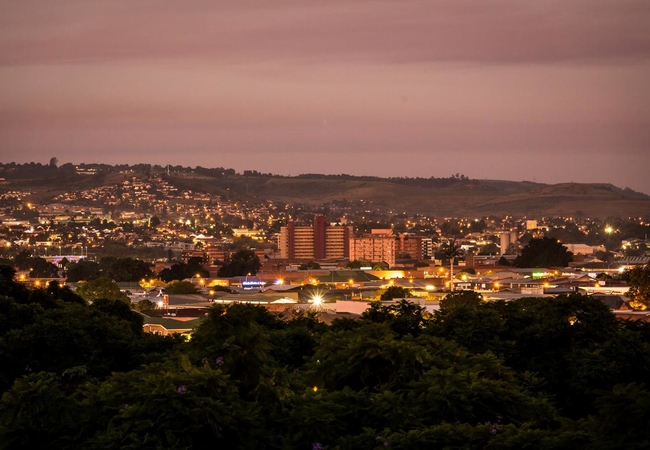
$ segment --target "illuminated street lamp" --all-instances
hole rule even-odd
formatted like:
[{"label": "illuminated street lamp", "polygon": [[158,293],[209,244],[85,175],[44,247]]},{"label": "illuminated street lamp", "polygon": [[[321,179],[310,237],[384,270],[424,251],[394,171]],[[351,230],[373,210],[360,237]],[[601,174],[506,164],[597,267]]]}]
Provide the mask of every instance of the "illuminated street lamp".
[{"label": "illuminated street lamp", "polygon": [[322,309],[322,307],[323,299],[321,295],[317,294],[315,294],[312,298],[312,308],[318,310]]}]

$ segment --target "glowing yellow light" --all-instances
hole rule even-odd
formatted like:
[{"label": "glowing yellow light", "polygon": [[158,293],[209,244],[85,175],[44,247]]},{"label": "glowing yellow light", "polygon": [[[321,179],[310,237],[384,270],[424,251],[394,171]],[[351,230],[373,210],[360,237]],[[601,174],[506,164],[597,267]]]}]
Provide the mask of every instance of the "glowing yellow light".
[{"label": "glowing yellow light", "polygon": [[318,387],[316,386],[314,386],[313,389],[314,392],[317,392],[318,391]]},{"label": "glowing yellow light", "polygon": [[313,301],[313,305],[318,306],[320,306],[322,303],[323,298],[319,295],[315,295],[312,300]]},{"label": "glowing yellow light", "polygon": [[426,285],[425,289],[428,291],[431,291],[435,289],[436,288],[432,285]]}]

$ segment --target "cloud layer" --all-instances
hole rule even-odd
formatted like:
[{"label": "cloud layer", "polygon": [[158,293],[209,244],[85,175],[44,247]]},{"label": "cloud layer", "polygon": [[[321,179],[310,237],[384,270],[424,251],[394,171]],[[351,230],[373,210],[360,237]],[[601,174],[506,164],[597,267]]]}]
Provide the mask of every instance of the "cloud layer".
[{"label": "cloud layer", "polygon": [[3,160],[44,160],[56,155],[61,161],[153,162],[229,166],[292,174],[321,171],[389,175],[446,176],[457,171],[478,178],[536,179],[547,182],[574,181],[608,181],[650,193],[650,182],[642,172],[650,139],[650,31],[650,3],[643,1],[570,0],[537,2],[448,0],[408,1],[265,1],[219,2],[54,0],[49,2],[28,1],[0,3],[0,149]]}]

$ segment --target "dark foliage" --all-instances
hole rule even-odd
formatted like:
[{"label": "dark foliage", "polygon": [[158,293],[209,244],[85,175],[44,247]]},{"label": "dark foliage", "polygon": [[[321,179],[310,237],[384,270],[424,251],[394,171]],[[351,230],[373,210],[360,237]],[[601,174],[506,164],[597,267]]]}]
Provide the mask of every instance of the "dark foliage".
[{"label": "dark foliage", "polygon": [[317,312],[290,312],[281,317],[255,305],[214,306],[187,343],[142,333],[142,318],[120,301],[97,300],[90,306],[59,286],[30,291],[14,281],[14,269],[0,267],[0,279],[5,295],[0,298],[0,376],[0,449],[45,448],[112,448],[369,449],[381,448],[554,449],[647,448],[650,443],[650,326],[646,323],[618,321],[600,301],[579,295],[485,303],[474,293],[448,294],[434,316],[406,300],[390,305],[375,303],[359,320],[337,319],[329,326],[319,321]]},{"label": "dark foliage", "polygon": [[243,276],[249,274],[254,275],[259,271],[261,264],[259,259],[252,250],[240,249],[226,261],[226,263],[218,270],[218,276],[225,277]]},{"label": "dark foliage", "polygon": [[527,245],[522,249],[522,253],[514,260],[514,266],[519,267],[567,267],[573,258],[573,254],[563,245],[555,239],[545,237],[540,239],[536,238],[531,239]]}]

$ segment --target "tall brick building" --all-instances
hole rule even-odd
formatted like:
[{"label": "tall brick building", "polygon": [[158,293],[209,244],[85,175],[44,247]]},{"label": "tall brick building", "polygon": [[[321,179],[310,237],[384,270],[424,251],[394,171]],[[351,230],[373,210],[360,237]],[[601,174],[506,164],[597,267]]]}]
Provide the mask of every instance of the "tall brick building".
[{"label": "tall brick building", "polygon": [[350,260],[362,260],[379,263],[380,262],[386,262],[391,268],[395,265],[397,241],[391,229],[373,229],[370,233],[354,236],[350,241]]},{"label": "tall brick building", "polygon": [[294,260],[313,260],[340,259],[349,257],[349,244],[352,233],[352,227],[336,224],[328,223],[324,215],[316,215],[312,225],[296,225],[292,220],[285,227],[281,227],[279,243],[280,254],[282,258]]}]

